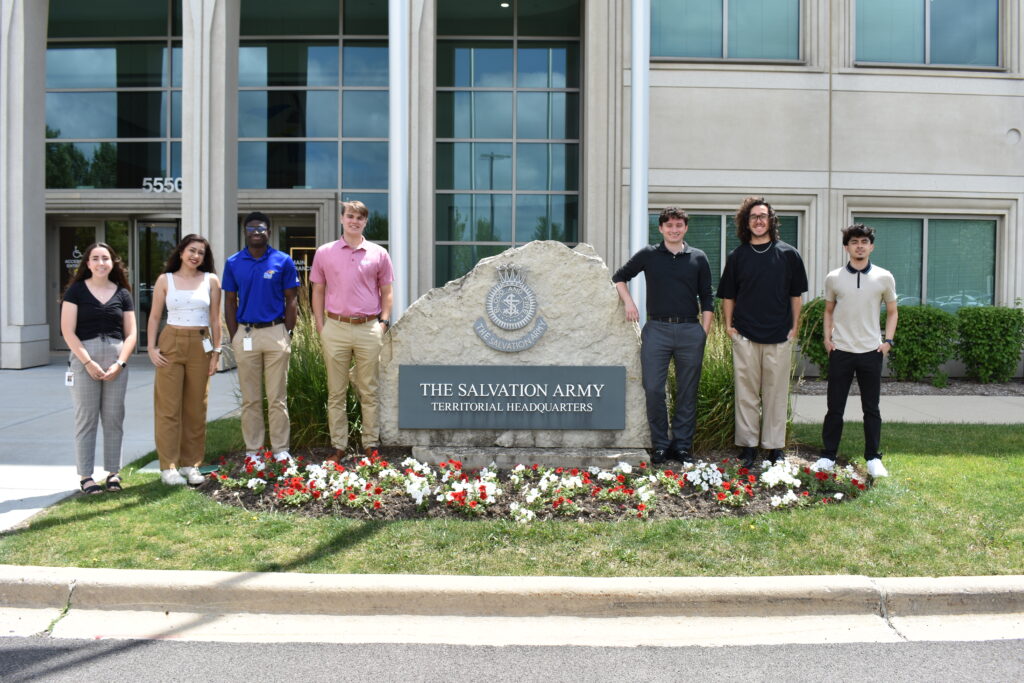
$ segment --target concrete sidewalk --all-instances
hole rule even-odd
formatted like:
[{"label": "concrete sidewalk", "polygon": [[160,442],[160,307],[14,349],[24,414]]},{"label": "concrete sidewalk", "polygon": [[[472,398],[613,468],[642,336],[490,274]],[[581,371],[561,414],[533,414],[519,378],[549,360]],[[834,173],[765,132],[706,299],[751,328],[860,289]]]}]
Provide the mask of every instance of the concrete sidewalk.
[{"label": "concrete sidewalk", "polygon": [[[0,394],[7,404],[0,415],[0,533],[23,522],[45,508],[78,491],[78,477],[75,470],[72,403],[68,388],[64,386],[67,354],[53,354],[50,365],[23,370],[0,370]],[[145,355],[137,355],[130,359],[122,462],[122,466],[154,450],[153,401],[154,368]],[[236,370],[216,374],[211,380],[208,404],[208,417],[212,420],[232,413],[238,407]],[[102,470],[102,432],[97,437],[96,477]]]},{"label": "concrete sidewalk", "polygon": [[[883,395],[880,399],[880,409],[884,422],[933,423],[1018,424],[1024,421],[1024,396],[995,397],[991,396]],[[802,423],[821,424],[827,410],[826,395],[792,394],[793,422]],[[859,396],[850,396],[846,406],[845,417],[846,422],[861,422],[863,418]]]},{"label": "concrete sidewalk", "polygon": [[321,642],[418,642],[484,644],[580,644],[655,645],[804,642],[897,642],[911,640],[986,640],[1024,637],[1024,576],[877,579],[863,576],[674,578],[668,577],[620,578],[373,575],[264,574],[203,571],[122,570],[0,566],[0,634],[23,635],[44,632],[56,637]]}]

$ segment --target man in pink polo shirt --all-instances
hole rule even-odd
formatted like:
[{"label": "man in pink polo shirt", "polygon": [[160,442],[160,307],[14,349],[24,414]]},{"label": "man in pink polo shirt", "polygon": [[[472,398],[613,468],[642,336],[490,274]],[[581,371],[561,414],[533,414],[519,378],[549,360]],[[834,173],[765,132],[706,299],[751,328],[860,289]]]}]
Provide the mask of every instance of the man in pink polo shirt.
[{"label": "man in pink polo shirt", "polygon": [[379,446],[378,401],[378,373],[383,334],[390,326],[390,315],[393,303],[393,270],[388,251],[364,238],[363,234],[368,218],[368,208],[360,201],[350,201],[342,204],[342,239],[322,245],[316,251],[310,277],[313,284],[312,303],[314,318],[321,340],[328,377],[328,417],[332,444],[335,449],[332,459],[344,458],[348,442],[346,399],[351,361],[356,359],[352,376],[362,407],[362,442],[367,456]]}]

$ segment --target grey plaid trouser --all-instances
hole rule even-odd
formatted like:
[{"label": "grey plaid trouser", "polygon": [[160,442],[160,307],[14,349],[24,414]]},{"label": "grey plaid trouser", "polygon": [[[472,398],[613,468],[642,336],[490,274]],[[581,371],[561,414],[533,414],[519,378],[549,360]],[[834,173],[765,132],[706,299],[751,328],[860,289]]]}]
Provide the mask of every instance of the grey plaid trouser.
[{"label": "grey plaid trouser", "polygon": [[[105,470],[117,473],[121,465],[125,398],[129,368],[124,368],[114,380],[98,381],[91,378],[78,358],[73,355],[69,359],[75,378],[71,391],[74,408],[76,461],[78,474],[82,479],[93,475],[97,431],[100,421],[103,427],[103,458]],[[116,361],[124,343],[117,339],[101,336],[81,342],[92,358],[105,370]]]}]

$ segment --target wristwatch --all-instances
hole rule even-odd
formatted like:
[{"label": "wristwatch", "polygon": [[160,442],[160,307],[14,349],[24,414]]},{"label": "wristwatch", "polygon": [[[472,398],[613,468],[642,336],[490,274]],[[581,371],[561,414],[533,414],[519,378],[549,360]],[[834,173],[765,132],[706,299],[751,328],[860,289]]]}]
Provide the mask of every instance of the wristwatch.
[{"label": "wristwatch", "polygon": [[125,368],[127,367],[127,363],[119,359],[115,361],[121,368]]},{"label": "wristwatch", "polygon": [[386,325],[389,327],[391,326],[391,322],[390,319],[387,319],[379,318],[379,322],[382,324]]},{"label": "wristwatch", "polygon": [[890,345],[891,347],[894,346],[894,340],[892,339],[883,339],[883,343],[886,343]]},{"label": "wristwatch", "polygon": [[221,346],[217,346],[212,349],[212,352],[219,354],[223,353],[222,352],[222,348]]}]

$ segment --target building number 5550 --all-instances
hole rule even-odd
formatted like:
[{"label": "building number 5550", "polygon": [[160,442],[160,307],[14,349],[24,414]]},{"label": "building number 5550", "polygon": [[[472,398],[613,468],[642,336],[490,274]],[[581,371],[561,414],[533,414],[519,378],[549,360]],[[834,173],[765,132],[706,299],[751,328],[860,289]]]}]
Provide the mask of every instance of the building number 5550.
[{"label": "building number 5550", "polygon": [[142,189],[146,192],[182,192],[182,177],[173,178],[167,177],[168,178],[155,177],[157,178],[145,177],[142,182]]}]

